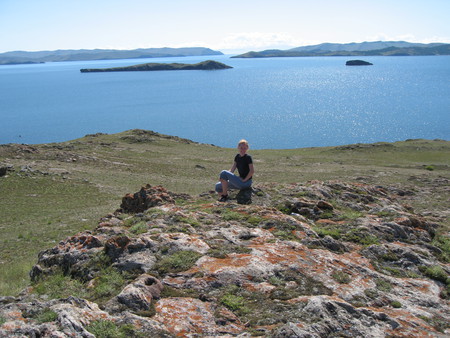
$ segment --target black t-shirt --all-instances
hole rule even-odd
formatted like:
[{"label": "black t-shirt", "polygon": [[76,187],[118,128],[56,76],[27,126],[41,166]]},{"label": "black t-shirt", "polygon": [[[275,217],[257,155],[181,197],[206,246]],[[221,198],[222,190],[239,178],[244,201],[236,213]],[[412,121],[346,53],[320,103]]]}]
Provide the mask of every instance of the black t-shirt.
[{"label": "black t-shirt", "polygon": [[234,161],[236,162],[238,171],[241,178],[245,179],[248,174],[250,170],[249,165],[253,163],[252,158],[250,155],[246,154],[245,155],[241,157],[238,153],[235,157]]}]

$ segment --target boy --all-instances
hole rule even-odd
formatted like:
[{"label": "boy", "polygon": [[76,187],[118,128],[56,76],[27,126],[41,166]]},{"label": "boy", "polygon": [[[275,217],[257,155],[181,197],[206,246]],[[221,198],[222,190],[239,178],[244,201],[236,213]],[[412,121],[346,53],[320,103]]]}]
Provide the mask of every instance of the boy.
[{"label": "boy", "polygon": [[[220,182],[217,183],[215,189],[218,193],[220,197],[219,200],[221,202],[226,202],[228,199],[228,189],[243,189],[250,188],[252,183],[252,177],[254,174],[254,168],[252,158],[247,152],[249,148],[249,145],[247,141],[243,139],[244,140],[239,141],[238,146],[239,153],[235,156],[233,165],[229,171],[223,170],[220,174]],[[235,169],[238,169],[239,176],[234,174]]]}]

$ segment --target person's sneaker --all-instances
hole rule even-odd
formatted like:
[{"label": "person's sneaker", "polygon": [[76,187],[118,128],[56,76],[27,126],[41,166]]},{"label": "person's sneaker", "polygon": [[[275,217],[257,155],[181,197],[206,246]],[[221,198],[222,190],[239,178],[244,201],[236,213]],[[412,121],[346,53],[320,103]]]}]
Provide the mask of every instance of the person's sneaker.
[{"label": "person's sneaker", "polygon": [[228,201],[229,198],[228,195],[222,195],[222,196],[219,200],[219,202],[224,202]]}]

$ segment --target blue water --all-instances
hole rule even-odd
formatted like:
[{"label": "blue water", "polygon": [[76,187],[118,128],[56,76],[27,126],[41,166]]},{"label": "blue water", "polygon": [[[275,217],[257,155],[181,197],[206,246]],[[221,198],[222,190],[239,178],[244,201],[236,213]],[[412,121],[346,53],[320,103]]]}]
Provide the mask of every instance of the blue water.
[{"label": "blue water", "polygon": [[[310,147],[403,140],[413,138],[450,139],[450,56],[408,57],[364,57],[374,66],[348,67],[344,64],[350,57],[278,58],[258,59],[232,59],[227,56],[52,63],[31,65],[0,66],[0,143],[44,143],[66,141],[97,132],[114,133],[136,128],[146,129],[225,147],[234,147],[239,139],[246,138],[253,149]],[[229,70],[209,71],[120,72],[106,73],[80,73],[79,69],[123,66],[149,62],[175,62],[194,63],[208,59],[213,59],[235,67]]]}]

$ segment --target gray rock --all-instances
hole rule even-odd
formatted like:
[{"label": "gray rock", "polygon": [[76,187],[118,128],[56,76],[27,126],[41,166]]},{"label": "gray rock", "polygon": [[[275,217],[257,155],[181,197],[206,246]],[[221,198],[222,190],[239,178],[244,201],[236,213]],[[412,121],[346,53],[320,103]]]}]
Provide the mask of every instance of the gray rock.
[{"label": "gray rock", "polygon": [[121,304],[125,305],[128,308],[136,311],[141,310],[145,311],[151,309],[151,303],[153,299],[159,299],[163,286],[159,280],[152,276],[144,274],[139,277],[132,283],[126,286],[117,297],[117,301]]},{"label": "gray rock", "polygon": [[135,252],[131,254],[127,253],[119,257],[115,263],[113,263],[113,267],[123,271],[128,271],[139,270],[144,273],[148,272],[155,266],[156,262],[156,258],[149,250]]}]

